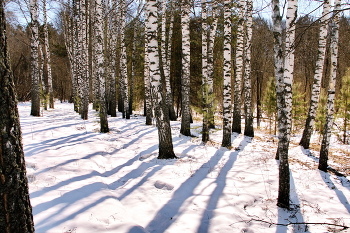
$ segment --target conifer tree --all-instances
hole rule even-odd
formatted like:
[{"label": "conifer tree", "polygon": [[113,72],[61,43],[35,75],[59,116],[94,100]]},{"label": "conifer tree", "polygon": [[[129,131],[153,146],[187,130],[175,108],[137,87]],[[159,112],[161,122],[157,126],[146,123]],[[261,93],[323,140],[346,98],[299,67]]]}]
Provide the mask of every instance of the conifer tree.
[{"label": "conifer tree", "polygon": [[274,124],[275,125],[274,129],[274,134],[276,134],[276,118],[277,111],[276,92],[276,86],[274,77],[272,77],[268,80],[267,84],[263,98],[262,103],[262,109],[265,113],[267,116],[269,120],[269,127],[270,135],[272,132],[272,124]]},{"label": "conifer tree", "polygon": [[342,85],[339,96],[336,101],[336,109],[338,109],[337,113],[337,117],[341,119],[342,121],[341,129],[343,134],[342,141],[344,144],[348,142],[347,136],[347,132],[349,127],[350,113],[350,68],[348,68],[346,73],[344,77],[342,79]]}]

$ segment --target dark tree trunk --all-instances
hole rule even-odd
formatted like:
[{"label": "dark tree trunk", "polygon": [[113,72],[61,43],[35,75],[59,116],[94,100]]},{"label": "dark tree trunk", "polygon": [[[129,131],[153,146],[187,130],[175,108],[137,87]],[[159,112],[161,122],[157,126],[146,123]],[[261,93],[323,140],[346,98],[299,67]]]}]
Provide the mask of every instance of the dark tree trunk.
[{"label": "dark tree trunk", "polygon": [[6,32],[6,26],[4,10],[4,1],[0,0],[0,89],[0,119],[0,126],[1,130],[0,139],[0,198],[0,232],[7,233],[29,233],[34,232],[34,224],[32,214],[32,208],[30,202],[28,188],[28,182],[26,176],[26,171],[23,148],[21,140],[21,132],[17,104],[15,89],[8,59]]}]

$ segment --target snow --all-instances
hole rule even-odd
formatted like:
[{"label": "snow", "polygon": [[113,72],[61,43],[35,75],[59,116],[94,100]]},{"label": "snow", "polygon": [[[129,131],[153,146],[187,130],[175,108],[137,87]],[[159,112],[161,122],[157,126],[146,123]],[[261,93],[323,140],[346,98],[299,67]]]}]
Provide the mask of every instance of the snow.
[{"label": "snow", "polygon": [[[350,182],[345,178],[322,172],[317,169],[317,156],[311,156],[309,151],[292,142],[290,148],[291,194],[292,209],[288,211],[277,207],[276,202],[278,191],[278,162],[274,159],[277,145],[277,140],[261,131],[256,131],[253,139],[236,134],[232,135],[232,149],[221,148],[222,131],[218,129],[211,134],[212,141],[206,146],[202,145],[200,137],[186,137],[179,134],[180,122],[171,122],[174,150],[179,159],[167,160],[157,160],[158,139],[157,130],[154,126],[146,126],[144,117],[135,115],[129,120],[118,117],[108,119],[111,132],[106,134],[99,133],[98,115],[90,106],[89,120],[83,121],[78,114],[74,112],[72,104],[55,102],[55,109],[43,111],[44,117],[30,117],[30,103],[20,103],[19,108],[31,202],[33,209],[36,233],[97,232],[137,233],[142,232],[160,233],[165,232],[218,232],[222,233],[243,232],[335,232],[342,228],[328,225],[310,224],[289,224],[293,223],[326,223],[350,226]],[[191,125],[192,134],[199,136],[201,121]]]}]

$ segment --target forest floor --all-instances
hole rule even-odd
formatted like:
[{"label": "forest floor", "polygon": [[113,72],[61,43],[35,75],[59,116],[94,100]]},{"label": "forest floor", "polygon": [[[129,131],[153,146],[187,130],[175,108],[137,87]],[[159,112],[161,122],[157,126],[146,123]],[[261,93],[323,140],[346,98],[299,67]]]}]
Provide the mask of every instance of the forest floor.
[{"label": "forest floor", "polygon": [[102,232],[135,233],[140,232],[163,233],[250,232],[279,232],[350,232],[342,226],[350,227],[350,173],[349,169],[350,147],[339,142],[336,137],[332,136],[330,166],[346,176],[321,172],[317,168],[319,142],[315,134],[310,151],[298,146],[300,135],[293,136],[289,152],[291,176],[291,210],[285,210],[276,206],[278,187],[278,161],[274,160],[277,144],[276,137],[269,135],[263,130],[256,130],[254,139],[236,134],[232,135],[232,150],[220,147],[223,130],[217,129],[210,134],[211,142],[202,146],[200,136],[201,122],[191,123],[191,133],[198,137],[186,137],[179,134],[180,122],[171,122],[174,150],[179,159],[165,160],[157,160],[158,136],[156,126],[145,126],[145,117],[134,114],[130,120],[122,119],[120,115],[115,118],[109,118],[110,133],[100,134],[98,115],[94,110],[89,110],[89,120],[83,121],[78,114],[74,112],[72,104],[55,102],[55,109],[44,110],[42,117],[30,117],[30,103],[19,103],[19,108],[31,202],[33,209],[36,233],[73,233]]}]

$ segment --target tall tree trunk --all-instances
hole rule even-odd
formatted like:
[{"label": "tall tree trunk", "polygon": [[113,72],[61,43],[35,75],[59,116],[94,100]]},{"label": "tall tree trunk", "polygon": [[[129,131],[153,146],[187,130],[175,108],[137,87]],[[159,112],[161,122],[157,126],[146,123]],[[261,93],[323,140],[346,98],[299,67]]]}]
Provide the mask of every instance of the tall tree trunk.
[{"label": "tall tree trunk", "polygon": [[35,231],[29,195],[28,186],[22,141],[21,140],[21,130],[18,111],[17,107],[16,92],[13,80],[12,72],[10,68],[9,56],[7,48],[6,25],[4,9],[4,1],[0,0],[0,110],[0,126],[1,130],[0,137],[0,222],[0,232],[7,233],[31,233]]},{"label": "tall tree trunk", "polygon": [[146,23],[147,47],[148,57],[151,62],[149,64],[149,68],[151,80],[151,87],[150,87],[154,102],[156,121],[158,129],[159,146],[159,150],[158,159],[169,159],[176,158],[173,148],[170,123],[166,101],[165,89],[161,83],[161,79],[159,66],[160,60],[158,51],[157,30],[158,23],[157,16],[157,0],[148,0],[146,3],[146,10],[145,14],[147,19]]},{"label": "tall tree trunk", "polygon": [[319,164],[318,169],[323,170],[321,171],[327,172],[328,162],[329,145],[330,141],[332,128],[334,119],[334,103],[336,80],[337,69],[338,57],[338,52],[339,30],[339,11],[341,8],[341,0],[335,0],[334,3],[335,4],[334,9],[334,13],[330,27],[330,34],[331,40],[330,44],[331,52],[331,70],[329,82],[327,104],[327,110],[326,121],[324,127],[322,142],[321,146]]},{"label": "tall tree trunk", "polygon": [[202,8],[201,17],[202,15],[202,84],[203,106],[203,116],[202,137],[202,142],[205,143],[209,141],[209,103],[208,70],[208,33],[207,12],[207,5],[206,0],[202,0],[201,2]]},{"label": "tall tree trunk", "polygon": [[209,28],[209,37],[207,41],[208,45],[207,54],[207,61],[208,83],[208,95],[209,99],[208,112],[208,127],[212,129],[216,128],[215,127],[214,116],[213,96],[214,76],[214,46],[217,28],[218,21],[217,4],[218,4],[216,0],[212,1],[212,8],[211,6],[212,12],[211,16],[212,18],[212,23]]},{"label": "tall tree trunk", "polygon": [[96,61],[96,77],[99,81],[100,91],[100,99],[99,103],[100,107],[100,132],[105,133],[109,132],[108,122],[107,118],[106,97],[105,92],[106,88],[105,85],[106,79],[105,81],[104,59],[103,46],[104,42],[103,33],[103,10],[104,8],[100,0],[95,0],[95,42],[94,42]]},{"label": "tall tree trunk", "polygon": [[[145,42],[145,52],[144,71],[144,83],[145,95],[145,99],[144,103],[145,107],[146,125],[152,125],[152,120],[153,116],[152,109],[152,96],[150,86],[150,65],[148,51],[148,39],[146,35]],[[146,26],[147,24],[147,18],[146,20]]]},{"label": "tall tree trunk", "polygon": [[251,50],[252,28],[252,23],[253,19],[252,17],[253,5],[253,1],[251,0],[247,0],[246,2],[247,6],[246,13],[247,17],[246,18],[246,42],[244,48],[245,46],[245,56],[244,83],[244,93],[245,97],[244,101],[245,119],[245,125],[244,134],[245,136],[254,137],[253,117],[252,106],[252,95],[251,90],[252,92],[251,83]]},{"label": "tall tree trunk", "polygon": [[39,15],[38,8],[38,4],[37,0],[30,0],[29,5],[30,3],[31,27],[31,74],[32,78],[31,101],[31,115],[34,116],[40,116],[40,90],[39,69],[39,56],[38,52],[39,44],[39,37],[38,30],[39,24],[38,19]]},{"label": "tall tree trunk", "polygon": [[235,65],[236,67],[235,71],[234,94],[234,102],[233,115],[232,132],[241,133],[241,100],[242,84],[243,72],[244,50],[244,23],[245,19],[244,19],[246,4],[246,0],[240,0],[237,6],[239,11],[238,16],[237,40],[236,51]]},{"label": "tall tree trunk", "polygon": [[191,116],[190,109],[190,101],[189,97],[190,93],[190,32],[189,28],[190,20],[190,3],[186,0],[181,0],[181,12],[182,12],[181,16],[182,38],[182,76],[181,80],[182,88],[182,116],[180,133],[186,136],[191,136],[190,125],[190,120]]},{"label": "tall tree trunk", "polygon": [[167,100],[167,104],[169,111],[169,117],[171,121],[176,121],[177,119],[176,114],[174,109],[173,96],[171,87],[170,76],[170,69],[172,41],[173,27],[174,16],[173,7],[172,8],[173,3],[172,0],[170,2],[170,14],[171,14],[170,18],[169,31],[167,41],[166,38],[166,0],[163,0],[162,3],[162,53],[163,67],[164,75],[166,86]]},{"label": "tall tree trunk", "polygon": [[122,89],[122,94],[124,110],[123,113],[123,118],[130,119],[129,104],[129,93],[128,89],[129,87],[128,83],[127,70],[127,56],[126,52],[125,35],[125,31],[126,9],[126,5],[125,0],[121,0],[120,3],[120,15],[121,13],[120,19],[121,31],[120,29],[121,37],[121,49],[120,70],[120,78],[121,82],[120,82]]},{"label": "tall tree trunk", "polygon": [[223,134],[222,147],[231,147],[231,114],[232,116],[231,110],[232,106],[231,99],[232,99],[231,92],[232,87],[231,86],[231,0],[225,0],[224,5],[224,71],[223,104]]},{"label": "tall tree trunk", "polygon": [[320,97],[321,83],[326,51],[326,47],[328,31],[328,23],[330,7],[329,1],[325,0],[323,4],[323,11],[321,20],[323,21],[319,31],[318,57],[317,58],[314,77],[311,94],[310,101],[310,105],[305,125],[300,143],[300,145],[307,149],[309,148],[310,141],[313,130],[317,110]]},{"label": "tall tree trunk", "polygon": [[44,26],[44,36],[45,52],[46,60],[47,80],[47,88],[49,96],[49,108],[54,108],[54,100],[52,79],[51,64],[51,58],[49,44],[48,31],[47,22],[47,18],[46,1],[48,0],[43,0]]},{"label": "tall tree trunk", "polygon": [[279,171],[279,185],[277,205],[280,207],[289,209],[290,183],[290,173],[289,168],[288,157],[289,137],[287,127],[287,108],[284,96],[285,92],[284,71],[284,64],[283,59],[284,55],[283,51],[282,30],[282,17],[280,14],[279,4],[279,0],[272,0],[273,16],[272,15],[273,24],[274,46],[274,60],[275,70],[276,88],[276,92],[278,115],[278,137],[279,139],[277,152],[279,156],[280,160]]}]

